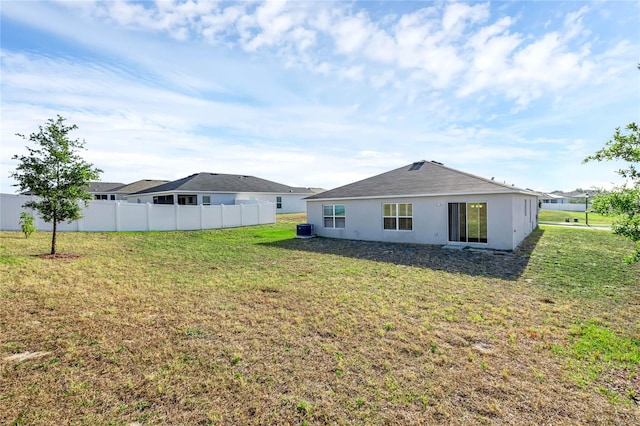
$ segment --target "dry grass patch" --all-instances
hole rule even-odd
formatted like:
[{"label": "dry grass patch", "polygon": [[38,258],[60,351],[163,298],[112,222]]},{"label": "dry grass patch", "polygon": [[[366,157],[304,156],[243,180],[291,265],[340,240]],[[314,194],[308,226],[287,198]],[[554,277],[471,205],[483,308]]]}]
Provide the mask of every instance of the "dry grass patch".
[{"label": "dry grass patch", "polygon": [[[47,233],[37,233],[27,240],[14,233],[0,233],[0,305],[0,423],[31,424],[353,424],[497,424],[576,423],[631,424],[640,414],[636,401],[638,365],[634,358],[621,362],[638,342],[640,310],[638,267],[621,263],[626,242],[607,233],[549,229],[535,233],[521,251],[498,254],[450,251],[436,247],[292,238],[302,216],[283,216],[276,225],[197,232],[93,234],[61,234],[58,251],[77,253],[79,259],[41,259],[36,256],[46,250]],[[574,353],[579,342],[592,342],[601,330],[620,352],[612,358],[579,358],[574,354],[594,352],[588,345]],[[565,243],[584,237],[612,252],[600,257],[581,244]],[[18,362],[4,360],[7,356],[38,351],[51,354]],[[576,265],[551,259],[583,258],[575,261],[587,270],[578,274]],[[604,342],[596,350],[609,350]]]}]

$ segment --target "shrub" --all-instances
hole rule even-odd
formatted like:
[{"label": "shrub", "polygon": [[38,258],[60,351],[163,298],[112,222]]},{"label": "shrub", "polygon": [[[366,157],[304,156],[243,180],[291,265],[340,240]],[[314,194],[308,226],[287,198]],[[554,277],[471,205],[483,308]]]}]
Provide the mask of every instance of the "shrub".
[{"label": "shrub", "polygon": [[35,219],[32,215],[26,212],[22,212],[20,218],[20,223],[22,231],[26,237],[24,238],[28,238],[31,234],[37,231],[34,223]]}]

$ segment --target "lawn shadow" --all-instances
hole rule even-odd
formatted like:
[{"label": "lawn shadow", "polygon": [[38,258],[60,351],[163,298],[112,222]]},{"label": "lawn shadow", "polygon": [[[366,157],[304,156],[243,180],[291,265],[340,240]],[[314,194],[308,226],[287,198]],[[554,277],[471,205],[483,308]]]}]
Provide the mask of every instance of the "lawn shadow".
[{"label": "lawn shadow", "polygon": [[299,239],[295,238],[262,244],[283,249],[296,250],[350,257],[358,259],[376,261],[469,275],[512,280],[517,280],[527,267],[531,254],[545,231],[539,228],[531,233],[515,251],[504,251],[465,249],[459,250],[444,248],[438,245],[406,244],[324,238]]}]

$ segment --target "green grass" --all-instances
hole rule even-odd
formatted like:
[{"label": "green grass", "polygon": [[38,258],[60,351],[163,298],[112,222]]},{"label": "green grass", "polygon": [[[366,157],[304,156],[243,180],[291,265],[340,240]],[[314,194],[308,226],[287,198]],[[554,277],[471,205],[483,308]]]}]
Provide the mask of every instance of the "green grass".
[{"label": "green grass", "polygon": [[[543,224],[546,223],[557,223],[575,226],[586,226],[586,215],[584,211],[580,212],[571,211],[551,210],[541,209],[539,212],[539,222]],[[610,227],[612,223],[616,220],[616,217],[608,216],[604,216],[600,214],[592,212],[589,212],[588,216],[589,226],[606,227]],[[566,218],[569,218],[569,223],[566,222]],[[574,222],[576,218],[578,222]]]},{"label": "green grass", "polygon": [[[50,233],[39,232],[26,239],[18,232],[0,232],[0,424],[319,424],[490,424],[511,423],[632,424],[638,417],[638,345],[640,337],[640,265],[626,265],[622,260],[631,244],[609,232],[556,227],[538,229],[515,253],[452,252],[438,247],[320,239],[294,239],[295,224],[306,221],[303,215],[284,216],[274,225],[191,232],[110,233],[64,233],[59,236],[59,252],[79,254],[77,258],[46,259],[38,256],[48,252]],[[7,357],[39,351],[38,356],[21,361],[7,361]]]}]

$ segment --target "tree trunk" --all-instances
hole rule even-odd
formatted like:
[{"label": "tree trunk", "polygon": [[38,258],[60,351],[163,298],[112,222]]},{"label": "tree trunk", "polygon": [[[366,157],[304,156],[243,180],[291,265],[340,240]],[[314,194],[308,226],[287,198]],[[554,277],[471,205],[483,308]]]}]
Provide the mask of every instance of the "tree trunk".
[{"label": "tree trunk", "polygon": [[57,219],[55,216],[53,219],[53,229],[52,238],[51,251],[51,255],[55,255],[56,253],[56,245],[57,225]]}]

